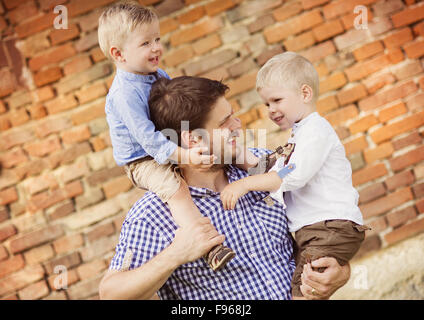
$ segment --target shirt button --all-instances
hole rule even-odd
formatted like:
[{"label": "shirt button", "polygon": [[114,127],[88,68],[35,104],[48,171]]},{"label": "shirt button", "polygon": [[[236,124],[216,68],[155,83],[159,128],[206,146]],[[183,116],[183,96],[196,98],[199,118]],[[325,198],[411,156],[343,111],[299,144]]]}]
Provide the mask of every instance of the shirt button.
[{"label": "shirt button", "polygon": [[256,253],[252,252],[251,254],[250,252],[250,257],[253,258],[255,258],[256,257]]}]

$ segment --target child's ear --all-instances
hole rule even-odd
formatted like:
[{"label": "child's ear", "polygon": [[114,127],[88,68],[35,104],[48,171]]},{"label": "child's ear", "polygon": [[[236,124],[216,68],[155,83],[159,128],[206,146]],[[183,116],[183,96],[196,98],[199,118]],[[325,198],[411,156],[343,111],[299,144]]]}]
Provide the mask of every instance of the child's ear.
[{"label": "child's ear", "polygon": [[199,145],[201,142],[202,141],[200,136],[191,131],[182,131],[181,134],[181,141],[183,146],[188,148],[195,147],[199,146]]},{"label": "child's ear", "polygon": [[125,62],[125,59],[121,51],[121,50],[116,47],[111,47],[109,52],[111,57],[117,62]]},{"label": "child's ear", "polygon": [[313,92],[311,87],[309,85],[304,84],[301,88],[301,92],[304,102],[304,103],[308,103],[312,101],[313,96]]}]

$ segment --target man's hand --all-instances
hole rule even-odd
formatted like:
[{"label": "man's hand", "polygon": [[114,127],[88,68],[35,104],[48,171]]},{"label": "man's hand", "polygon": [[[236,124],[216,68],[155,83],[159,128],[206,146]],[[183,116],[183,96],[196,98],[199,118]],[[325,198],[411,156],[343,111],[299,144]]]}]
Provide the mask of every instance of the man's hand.
[{"label": "man's hand", "polygon": [[246,194],[249,191],[242,180],[238,180],[234,182],[229,184],[222,190],[220,195],[223,206],[225,210],[233,210],[239,198]]},{"label": "man's hand", "polygon": [[[302,276],[302,284],[300,288],[302,293],[306,299],[317,300],[329,299],[331,295],[341,287],[346,284],[350,277],[350,268],[349,264],[342,266],[340,266],[335,258],[329,257],[325,257],[313,261],[310,263],[304,265]],[[323,273],[318,272],[313,270],[313,268],[326,268]]]},{"label": "man's hand", "polygon": [[185,150],[182,156],[181,162],[183,165],[186,164],[195,169],[198,169],[202,171],[208,171],[214,163],[216,156],[207,154],[208,155],[203,155],[203,153],[208,151],[208,147],[194,147],[189,149],[182,149]]},{"label": "man's hand", "polygon": [[213,225],[211,223],[210,219],[206,217],[203,217],[198,219],[189,226],[181,227],[176,231],[174,239],[169,248],[172,247],[175,257],[180,265],[196,260],[204,255],[208,252],[215,246],[221,244],[225,239],[225,235],[220,235]]}]

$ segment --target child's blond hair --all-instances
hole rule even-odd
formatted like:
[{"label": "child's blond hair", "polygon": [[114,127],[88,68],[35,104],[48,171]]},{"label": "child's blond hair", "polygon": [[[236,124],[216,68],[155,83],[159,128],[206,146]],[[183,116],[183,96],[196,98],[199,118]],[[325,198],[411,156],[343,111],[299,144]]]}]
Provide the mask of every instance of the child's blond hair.
[{"label": "child's blond hair", "polygon": [[132,1],[123,1],[118,3],[113,4],[105,9],[99,19],[98,35],[98,39],[100,47],[105,56],[113,61],[109,51],[112,46],[121,49],[130,33],[133,32],[136,27],[142,24],[150,24],[159,17],[151,10]]},{"label": "child's blond hair", "polygon": [[303,84],[305,84],[311,87],[313,93],[312,102],[314,103],[317,101],[319,93],[319,75],[309,60],[294,52],[284,52],[273,57],[264,64],[257,74],[256,89],[259,90],[265,87],[274,86],[272,87],[289,86],[295,90],[300,90]]}]

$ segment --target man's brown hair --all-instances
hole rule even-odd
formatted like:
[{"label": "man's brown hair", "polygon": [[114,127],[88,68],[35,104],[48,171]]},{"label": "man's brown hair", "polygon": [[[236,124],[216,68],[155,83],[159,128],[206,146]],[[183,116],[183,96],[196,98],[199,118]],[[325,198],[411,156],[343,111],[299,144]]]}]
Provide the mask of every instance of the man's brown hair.
[{"label": "man's brown hair", "polygon": [[199,77],[181,76],[170,80],[166,78],[160,78],[153,84],[149,98],[150,116],[158,131],[165,129],[172,129],[176,131],[178,135],[178,144],[181,145],[181,121],[189,121],[189,127],[190,131],[197,129],[203,128],[207,120],[207,117],[212,107],[220,97],[224,96],[226,91],[229,89],[228,86],[219,81]]}]

